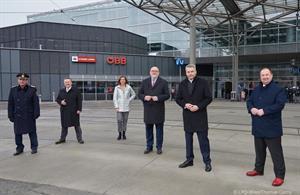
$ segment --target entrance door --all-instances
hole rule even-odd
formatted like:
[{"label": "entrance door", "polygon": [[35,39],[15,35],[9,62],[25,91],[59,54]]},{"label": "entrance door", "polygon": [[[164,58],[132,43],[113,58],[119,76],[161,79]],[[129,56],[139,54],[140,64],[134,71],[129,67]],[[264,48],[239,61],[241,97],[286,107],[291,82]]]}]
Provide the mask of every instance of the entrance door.
[{"label": "entrance door", "polygon": [[231,97],[232,86],[232,82],[229,81],[225,82],[224,92],[225,90],[224,94],[225,93],[224,95],[225,99],[230,99]]}]

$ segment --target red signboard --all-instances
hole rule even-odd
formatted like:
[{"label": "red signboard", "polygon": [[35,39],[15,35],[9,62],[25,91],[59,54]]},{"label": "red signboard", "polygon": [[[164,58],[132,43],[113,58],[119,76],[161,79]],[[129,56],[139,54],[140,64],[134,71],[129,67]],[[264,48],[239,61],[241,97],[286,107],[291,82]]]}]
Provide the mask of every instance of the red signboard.
[{"label": "red signboard", "polygon": [[124,56],[107,56],[106,58],[106,62],[111,65],[126,65],[127,62],[127,58]]},{"label": "red signboard", "polygon": [[96,63],[96,56],[72,56],[72,62],[79,63]]}]

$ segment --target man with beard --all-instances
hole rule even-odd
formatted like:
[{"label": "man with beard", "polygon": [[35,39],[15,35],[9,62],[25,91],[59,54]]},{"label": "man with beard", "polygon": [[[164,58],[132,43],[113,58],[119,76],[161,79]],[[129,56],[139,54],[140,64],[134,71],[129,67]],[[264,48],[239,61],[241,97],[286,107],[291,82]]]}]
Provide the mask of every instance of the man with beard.
[{"label": "man with beard", "polygon": [[140,100],[142,100],[144,107],[144,121],[146,128],[146,148],[143,154],[147,154],[153,151],[153,128],[155,124],[156,130],[156,142],[157,154],[162,154],[163,136],[163,130],[165,118],[165,102],[170,96],[168,88],[168,84],[166,80],[165,80],[159,76],[159,71],[158,67],[154,66],[150,69],[150,77],[142,81],[141,86],[139,90],[138,96]]}]

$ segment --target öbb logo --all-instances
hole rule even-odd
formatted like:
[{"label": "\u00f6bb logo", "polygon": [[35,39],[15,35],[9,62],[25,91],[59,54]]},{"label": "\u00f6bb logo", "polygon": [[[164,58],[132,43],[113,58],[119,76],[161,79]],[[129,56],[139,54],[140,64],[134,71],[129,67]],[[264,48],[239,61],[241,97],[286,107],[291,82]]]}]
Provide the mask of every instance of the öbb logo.
[{"label": "\u00f6bb logo", "polygon": [[113,65],[113,64],[116,65],[126,65],[127,61],[126,57],[124,56],[107,56],[106,61],[108,64]]}]

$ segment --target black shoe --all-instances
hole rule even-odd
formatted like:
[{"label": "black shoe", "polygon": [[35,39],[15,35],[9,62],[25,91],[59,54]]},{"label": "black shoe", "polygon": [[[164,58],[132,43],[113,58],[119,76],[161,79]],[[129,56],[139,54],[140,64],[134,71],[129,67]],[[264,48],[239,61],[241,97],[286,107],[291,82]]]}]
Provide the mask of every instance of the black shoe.
[{"label": "black shoe", "polygon": [[32,151],[31,149],[31,154],[36,154],[37,153],[37,149],[33,149]]},{"label": "black shoe", "polygon": [[81,140],[77,142],[80,144],[84,144],[84,142],[85,141]]},{"label": "black shoe", "polygon": [[158,155],[162,154],[162,149],[157,149],[157,153]]},{"label": "black shoe", "polygon": [[117,140],[121,140],[121,132],[119,132],[119,134],[117,138]]},{"label": "black shoe", "polygon": [[146,149],[144,152],[144,154],[147,154],[153,151],[152,149]]},{"label": "black shoe", "polygon": [[123,134],[123,140],[126,140],[126,136],[124,131]]},{"label": "black shoe", "polygon": [[61,144],[67,142],[64,140],[59,140],[54,143],[56,144]]},{"label": "black shoe", "polygon": [[23,153],[23,149],[22,151],[17,151],[12,155],[16,156],[19,155]]},{"label": "black shoe", "polygon": [[205,170],[206,172],[210,172],[212,169],[212,167],[210,163],[209,163],[205,165]]},{"label": "black shoe", "polygon": [[193,161],[191,160],[188,160],[184,161],[181,165],[180,163],[179,168],[185,168],[189,166],[193,166]]}]

